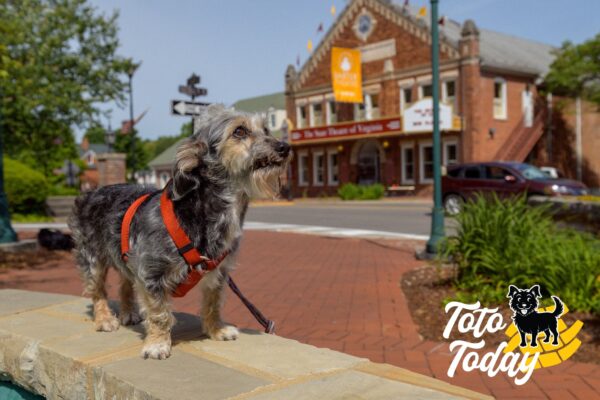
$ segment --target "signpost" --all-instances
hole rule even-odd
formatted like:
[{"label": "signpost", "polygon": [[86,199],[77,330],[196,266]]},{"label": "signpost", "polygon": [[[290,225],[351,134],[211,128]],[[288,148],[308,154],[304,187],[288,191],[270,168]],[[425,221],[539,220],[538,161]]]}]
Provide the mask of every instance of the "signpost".
[{"label": "signpost", "polygon": [[192,134],[194,131],[194,116],[201,114],[203,107],[208,105],[208,103],[194,103],[195,98],[201,96],[206,96],[208,92],[206,88],[197,87],[196,85],[200,84],[201,78],[194,73],[187,79],[186,85],[180,85],[178,89],[180,93],[187,95],[191,97],[191,102],[173,100],[171,104],[172,113],[175,115],[185,115],[192,116]]}]

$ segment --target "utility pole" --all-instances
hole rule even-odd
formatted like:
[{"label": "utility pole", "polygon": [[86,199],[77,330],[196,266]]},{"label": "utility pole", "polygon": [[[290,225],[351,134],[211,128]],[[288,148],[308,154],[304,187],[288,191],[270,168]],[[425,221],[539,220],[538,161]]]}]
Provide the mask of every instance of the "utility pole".
[{"label": "utility pole", "polygon": [[130,127],[130,154],[131,180],[135,183],[136,162],[137,163],[135,151],[136,143],[136,136],[134,126],[134,116],[133,95],[132,82],[133,76],[141,64],[142,63],[135,63],[132,61],[129,68],[127,72],[128,78],[129,95]]},{"label": "utility pole", "polygon": [[426,253],[430,255],[437,254],[439,250],[439,246],[445,235],[444,222],[444,211],[442,205],[441,180],[441,142],[439,124],[439,37],[438,14],[438,0],[431,0],[431,40],[432,77],[433,115],[433,151],[434,205],[432,210],[431,231],[430,237],[426,245]]},{"label": "utility pole", "polygon": [[[2,108],[0,105],[0,243],[17,242],[17,236],[11,225],[7,198],[4,189],[3,150],[3,135],[2,112]],[[2,94],[0,91],[0,99],[2,98]]]}]

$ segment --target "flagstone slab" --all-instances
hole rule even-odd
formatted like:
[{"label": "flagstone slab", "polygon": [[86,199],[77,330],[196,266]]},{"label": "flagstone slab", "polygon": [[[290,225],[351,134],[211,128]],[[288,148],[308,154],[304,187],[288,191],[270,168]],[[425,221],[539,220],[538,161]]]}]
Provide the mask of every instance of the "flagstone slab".
[{"label": "flagstone slab", "polygon": [[335,399],[347,398],[374,399],[407,398],[422,399],[487,398],[480,394],[388,365],[380,364],[327,349],[318,348],[280,337],[243,329],[237,341],[221,342],[211,340],[201,335],[201,320],[196,316],[178,313],[173,335],[173,352],[168,360],[145,360],[140,357],[143,339],[142,326],[122,327],[115,332],[95,332],[89,300],[76,297],[11,290],[0,290],[0,379],[7,379],[32,392],[50,399],[141,399],[145,400],[186,399]]}]

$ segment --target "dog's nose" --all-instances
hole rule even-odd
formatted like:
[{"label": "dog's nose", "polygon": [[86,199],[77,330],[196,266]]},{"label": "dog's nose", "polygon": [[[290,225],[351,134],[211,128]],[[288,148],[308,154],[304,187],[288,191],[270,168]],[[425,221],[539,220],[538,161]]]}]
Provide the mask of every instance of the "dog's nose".
[{"label": "dog's nose", "polygon": [[290,151],[290,146],[286,142],[280,141],[275,145],[275,149],[279,155],[283,157],[287,157]]}]

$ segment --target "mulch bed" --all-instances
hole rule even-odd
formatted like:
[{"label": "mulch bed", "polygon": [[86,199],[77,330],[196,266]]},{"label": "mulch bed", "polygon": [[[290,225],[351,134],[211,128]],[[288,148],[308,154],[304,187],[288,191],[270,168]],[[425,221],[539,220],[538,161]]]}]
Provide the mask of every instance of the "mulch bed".
[{"label": "mulch bed", "polygon": [[[426,339],[434,341],[451,341],[460,339],[472,342],[474,337],[470,334],[460,334],[454,328],[449,339],[443,338],[442,334],[450,316],[445,313],[444,305],[448,300],[457,299],[456,292],[452,285],[452,281],[455,277],[457,272],[455,268],[450,266],[438,267],[427,265],[416,269],[404,275],[401,284],[403,290],[407,298],[412,317],[419,328],[419,333]],[[600,364],[600,318],[589,314],[571,311],[564,316],[565,323],[569,326],[576,320],[581,320],[584,324],[582,329],[577,336],[582,342],[580,349],[572,356],[570,360],[581,362]],[[487,333],[482,337],[486,341],[486,346],[495,349],[502,342],[508,339],[503,330],[493,334]],[[489,309],[497,307],[504,318],[504,322],[508,324],[511,320],[512,313],[507,303],[498,305],[482,304],[482,306]]]},{"label": "mulch bed", "polygon": [[69,257],[70,252],[58,251],[50,251],[42,249],[33,251],[13,252],[6,252],[0,251],[0,274],[10,269],[31,269],[50,268],[61,263],[65,258]]}]

